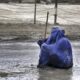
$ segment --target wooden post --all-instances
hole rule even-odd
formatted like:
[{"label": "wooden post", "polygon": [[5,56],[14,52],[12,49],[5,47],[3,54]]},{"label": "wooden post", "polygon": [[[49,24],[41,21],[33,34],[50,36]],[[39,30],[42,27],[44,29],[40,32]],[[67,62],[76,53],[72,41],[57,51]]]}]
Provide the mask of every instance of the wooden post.
[{"label": "wooden post", "polygon": [[58,0],[55,0],[55,10],[54,19],[54,23],[56,26],[57,22],[57,10],[58,4]]},{"label": "wooden post", "polygon": [[45,33],[44,37],[45,39],[47,34],[47,30],[48,22],[49,12],[47,12],[46,24],[45,29]]},{"label": "wooden post", "polygon": [[19,0],[19,3],[22,3],[22,0]]},{"label": "wooden post", "polygon": [[34,11],[34,24],[36,24],[36,0],[35,0],[35,4]]}]

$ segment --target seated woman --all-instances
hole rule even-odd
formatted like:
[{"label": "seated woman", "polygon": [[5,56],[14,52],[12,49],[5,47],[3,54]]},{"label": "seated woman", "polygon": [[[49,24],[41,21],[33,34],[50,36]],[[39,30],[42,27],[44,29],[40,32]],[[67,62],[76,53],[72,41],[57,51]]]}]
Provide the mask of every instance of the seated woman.
[{"label": "seated woman", "polygon": [[70,68],[73,66],[73,61],[72,50],[70,42],[65,36],[64,33],[64,31],[59,29],[60,28],[54,28],[56,29],[52,29],[51,36],[50,34],[49,38],[41,40],[38,41],[38,43],[40,47],[41,51],[40,52],[40,57],[38,67],[52,66],[50,67],[52,67],[65,69]]}]

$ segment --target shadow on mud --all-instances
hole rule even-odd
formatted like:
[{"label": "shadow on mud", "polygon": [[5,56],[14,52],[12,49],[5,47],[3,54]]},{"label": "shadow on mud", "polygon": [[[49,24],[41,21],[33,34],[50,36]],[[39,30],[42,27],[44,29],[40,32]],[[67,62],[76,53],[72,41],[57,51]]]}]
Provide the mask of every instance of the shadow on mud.
[{"label": "shadow on mud", "polygon": [[7,77],[8,75],[8,73],[4,72],[0,72],[0,77]]},{"label": "shadow on mud", "polygon": [[65,70],[61,69],[62,70],[58,69],[53,68],[55,69],[48,68],[46,69],[39,69],[39,79],[37,80],[54,80],[52,79],[57,80],[72,80],[72,76],[73,74],[72,69]]}]

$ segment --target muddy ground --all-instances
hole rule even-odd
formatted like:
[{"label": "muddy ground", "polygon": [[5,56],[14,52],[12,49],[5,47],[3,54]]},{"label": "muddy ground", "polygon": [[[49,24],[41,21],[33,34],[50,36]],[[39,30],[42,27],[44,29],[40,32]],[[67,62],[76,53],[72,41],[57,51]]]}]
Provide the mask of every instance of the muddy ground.
[{"label": "muddy ground", "polygon": [[37,65],[38,63],[40,50],[39,47],[36,42],[19,41],[18,42],[14,41],[13,41],[3,41],[5,42],[0,42],[0,80],[80,80],[80,52],[79,54],[80,50],[79,48],[80,46],[80,42],[76,41],[78,42],[75,41],[74,43],[73,41],[71,42],[73,51],[73,57],[74,63],[73,68],[65,70],[63,69],[59,70],[61,69],[50,68],[46,68],[42,69],[37,68]]}]

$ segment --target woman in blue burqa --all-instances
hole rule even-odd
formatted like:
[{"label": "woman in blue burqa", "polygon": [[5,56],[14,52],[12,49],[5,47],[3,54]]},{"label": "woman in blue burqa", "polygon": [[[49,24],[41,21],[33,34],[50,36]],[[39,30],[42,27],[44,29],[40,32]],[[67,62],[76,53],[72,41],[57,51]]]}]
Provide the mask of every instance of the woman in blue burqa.
[{"label": "woman in blue burqa", "polygon": [[51,32],[51,35],[46,39],[39,40],[38,43],[40,47],[41,51],[40,49],[40,53],[38,67],[43,67],[48,66],[57,68],[66,69],[71,68],[73,66],[73,62],[72,49],[69,39],[66,37],[65,36],[64,32],[65,34],[64,30],[60,30],[59,28],[53,28]]}]

